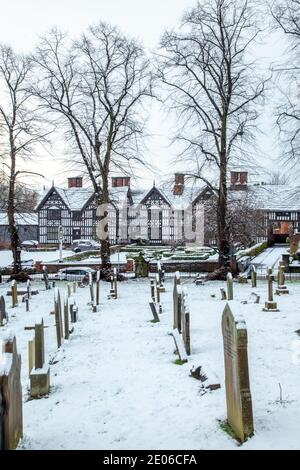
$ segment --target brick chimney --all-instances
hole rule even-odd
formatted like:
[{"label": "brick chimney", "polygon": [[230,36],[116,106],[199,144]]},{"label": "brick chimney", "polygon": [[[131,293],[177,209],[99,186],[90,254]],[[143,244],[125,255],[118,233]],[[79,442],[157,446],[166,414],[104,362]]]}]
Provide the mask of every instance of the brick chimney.
[{"label": "brick chimney", "polygon": [[112,186],[113,188],[120,187],[130,187],[130,179],[132,178],[125,176],[119,176],[117,177],[112,177]]},{"label": "brick chimney", "polygon": [[181,173],[176,173],[175,176],[174,186],[173,193],[175,195],[181,196],[183,194],[185,181],[185,175]]},{"label": "brick chimney", "polygon": [[248,181],[248,172],[232,171],[231,174],[231,189],[234,190],[245,190],[247,189]]},{"label": "brick chimney", "polygon": [[83,178],[81,177],[71,177],[69,178],[68,179],[68,188],[82,188],[83,186]]}]

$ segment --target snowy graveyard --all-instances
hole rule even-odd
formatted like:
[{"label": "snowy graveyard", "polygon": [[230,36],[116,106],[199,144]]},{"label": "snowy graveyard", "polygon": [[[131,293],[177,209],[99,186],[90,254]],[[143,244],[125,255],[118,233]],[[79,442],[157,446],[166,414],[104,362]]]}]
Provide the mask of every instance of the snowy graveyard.
[{"label": "snowy graveyard", "polygon": [[[8,284],[0,284],[0,295],[4,296],[8,318],[0,329],[0,341],[15,333],[22,360],[21,378],[23,390],[23,438],[18,447],[22,449],[221,449],[299,448],[300,408],[299,374],[300,362],[300,338],[296,333],[300,328],[300,284],[288,283],[289,295],[275,296],[279,312],[262,311],[268,299],[268,281],[258,281],[257,288],[253,289],[251,284],[233,284],[233,301],[221,300],[220,288],[227,288],[226,283],[216,282],[198,286],[190,280],[180,279],[179,292],[184,292],[189,315],[189,351],[185,351],[186,361],[178,361],[173,334],[176,323],[173,306],[175,279],[167,279],[164,284],[158,279],[154,290],[149,280],[131,280],[117,284],[118,296],[111,295],[111,283],[100,282],[100,302],[95,310],[95,290],[91,299],[91,287],[69,286],[70,293],[68,309],[75,304],[78,308],[77,322],[69,325],[73,331],[67,340],[64,331],[59,332],[62,346],[58,345],[54,299],[57,298],[57,289],[45,290],[45,283],[32,283],[40,294],[30,297],[28,313],[19,295],[17,307],[12,308],[12,297],[6,296]],[[251,389],[254,427],[254,436],[241,445],[224,430],[227,417],[222,317],[227,301],[234,316],[244,316],[248,337],[249,380]],[[45,370],[46,383],[50,366],[50,393],[33,400],[31,390],[35,377],[30,378],[28,342],[33,340],[37,331],[44,347],[37,355]],[[64,296],[68,289],[67,283],[56,282],[62,301],[61,322],[64,326]],[[159,316],[159,322],[154,321],[149,304],[150,296]],[[177,333],[177,341],[182,341],[181,351],[185,347],[184,334]],[[259,304],[255,303],[254,293],[262,299]]]}]

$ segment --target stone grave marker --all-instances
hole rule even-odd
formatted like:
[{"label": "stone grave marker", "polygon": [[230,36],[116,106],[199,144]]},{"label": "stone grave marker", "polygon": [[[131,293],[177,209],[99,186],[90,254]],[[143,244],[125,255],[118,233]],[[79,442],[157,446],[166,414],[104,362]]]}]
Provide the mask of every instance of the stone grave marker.
[{"label": "stone grave marker", "polygon": [[182,294],[181,315],[181,320],[182,334],[183,342],[185,346],[186,353],[188,356],[191,355],[191,351],[190,330],[190,312],[188,302],[188,294],[186,290],[187,289],[182,289]]},{"label": "stone grave marker", "polygon": [[226,392],[227,410],[227,417],[228,423],[238,440],[243,443],[248,438],[253,435],[254,431],[252,403],[249,378],[248,359],[248,340],[246,324],[242,316],[234,316],[228,303],[224,310],[222,318],[222,327],[224,351]]},{"label": "stone grave marker", "polygon": [[100,270],[97,271],[96,282],[96,305],[99,306],[100,304]]},{"label": "stone grave marker", "polygon": [[227,275],[227,299],[228,301],[232,301],[233,299],[233,280],[232,275],[233,274],[229,273]]},{"label": "stone grave marker", "polygon": [[49,393],[50,385],[50,366],[45,364],[45,357],[44,334],[44,323],[42,318],[40,323],[35,325],[34,350],[34,366],[30,373],[30,394],[32,398],[46,395]]},{"label": "stone grave marker", "polygon": [[4,437],[2,446],[4,450],[13,450],[17,448],[19,441],[23,436],[23,420],[21,375],[21,357],[17,352],[16,338],[12,337],[3,342],[3,354],[1,359],[2,363],[2,367],[0,366],[1,373],[0,378],[0,388],[2,395],[2,407],[4,408],[3,421],[3,433]]},{"label": "stone grave marker", "polygon": [[114,268],[114,275],[113,277],[114,283],[115,299],[118,299],[118,285],[117,274],[117,270],[118,269]]},{"label": "stone grave marker", "polygon": [[221,299],[222,301],[226,301],[227,300],[227,296],[226,292],[224,288],[222,288],[220,289],[221,295]]},{"label": "stone grave marker", "polygon": [[272,268],[269,268],[268,271],[268,300],[269,301],[265,302],[265,307],[263,310],[263,311],[272,312],[279,312],[278,307],[276,302],[274,302],[274,296],[273,289],[274,277]]},{"label": "stone grave marker", "polygon": [[58,288],[57,287],[55,288],[54,303],[55,322],[56,326],[57,346],[59,348],[61,347],[63,335],[62,318],[61,303],[60,292]]},{"label": "stone grave marker", "polygon": [[15,280],[13,280],[11,284],[11,288],[12,304],[12,308],[15,308],[18,304],[18,297],[17,284]]},{"label": "stone grave marker", "polygon": [[153,301],[154,303],[155,301],[155,282],[156,281],[152,280],[150,282],[151,298]]},{"label": "stone grave marker", "polygon": [[253,268],[251,272],[251,278],[252,288],[257,288],[257,273],[256,268],[254,265]]},{"label": "stone grave marker", "polygon": [[90,293],[91,305],[95,304],[94,303],[95,298],[94,295],[94,285],[93,280],[92,273],[89,273],[89,283]]},{"label": "stone grave marker", "polygon": [[49,277],[48,270],[46,266],[43,266],[43,279],[45,284],[45,288],[46,290],[50,290],[51,288],[51,286],[49,282]]},{"label": "stone grave marker", "polygon": [[286,285],[285,284],[285,265],[281,262],[280,262],[278,270],[278,287],[276,291],[276,294],[279,295],[288,295],[289,293],[289,291]]},{"label": "stone grave marker", "polygon": [[151,309],[151,311],[153,315],[153,317],[155,322],[160,322],[160,319],[157,311],[155,301],[154,303],[153,299],[150,299],[149,301],[149,305]]},{"label": "stone grave marker", "polygon": [[65,292],[64,303],[64,337],[67,341],[69,338],[70,331],[69,324],[69,302],[68,291]]},{"label": "stone grave marker", "polygon": [[1,296],[0,299],[0,326],[3,326],[4,324],[4,320],[8,321],[8,316],[6,310],[6,306],[4,296]]},{"label": "stone grave marker", "polygon": [[180,333],[182,328],[181,321],[181,316],[182,294],[181,282],[180,278],[179,273],[176,273],[174,278],[173,297],[173,329],[177,329]]}]

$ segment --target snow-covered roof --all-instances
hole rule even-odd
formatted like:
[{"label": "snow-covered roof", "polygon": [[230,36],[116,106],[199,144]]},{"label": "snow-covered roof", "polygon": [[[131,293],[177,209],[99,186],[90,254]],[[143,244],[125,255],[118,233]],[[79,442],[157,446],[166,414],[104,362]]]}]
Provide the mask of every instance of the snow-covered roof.
[{"label": "snow-covered roof", "polygon": [[70,211],[80,211],[94,194],[93,188],[59,188],[55,187],[57,192],[66,204]]},{"label": "snow-covered roof", "polygon": [[[15,214],[15,220],[18,226],[33,226],[38,225],[38,215],[35,213],[17,213],[19,214]],[[0,212],[0,225],[8,225],[8,220],[7,213],[5,212]]]},{"label": "snow-covered roof", "polygon": [[236,198],[234,199],[248,198],[249,202],[258,209],[272,211],[300,211],[300,188],[284,185],[249,185],[246,191],[230,191],[231,197]]}]

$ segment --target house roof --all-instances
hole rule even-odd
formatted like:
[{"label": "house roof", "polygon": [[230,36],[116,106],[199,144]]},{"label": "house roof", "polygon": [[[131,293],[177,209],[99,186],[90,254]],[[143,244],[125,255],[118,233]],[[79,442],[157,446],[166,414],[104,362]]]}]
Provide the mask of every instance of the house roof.
[{"label": "house roof", "polygon": [[[17,213],[19,214],[15,214],[15,220],[18,226],[37,226],[38,224],[38,215],[35,213]],[[8,226],[8,220],[7,213],[5,212],[0,212],[0,225]]]},{"label": "house roof", "polygon": [[300,188],[284,185],[249,185],[246,191],[230,191],[231,197],[238,199],[245,198],[247,197],[250,203],[258,209],[268,211],[280,211],[284,212],[289,211],[300,211]]}]

